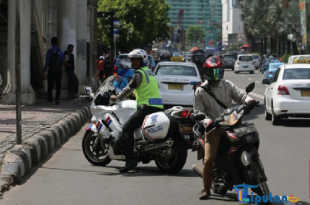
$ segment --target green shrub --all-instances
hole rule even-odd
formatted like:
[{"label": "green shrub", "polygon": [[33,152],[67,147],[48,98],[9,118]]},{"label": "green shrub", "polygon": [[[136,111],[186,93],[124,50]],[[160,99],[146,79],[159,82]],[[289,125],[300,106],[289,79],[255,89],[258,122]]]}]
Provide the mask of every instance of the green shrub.
[{"label": "green shrub", "polygon": [[288,58],[294,54],[289,54],[285,53],[281,58],[281,62],[283,62],[287,63],[288,62]]}]

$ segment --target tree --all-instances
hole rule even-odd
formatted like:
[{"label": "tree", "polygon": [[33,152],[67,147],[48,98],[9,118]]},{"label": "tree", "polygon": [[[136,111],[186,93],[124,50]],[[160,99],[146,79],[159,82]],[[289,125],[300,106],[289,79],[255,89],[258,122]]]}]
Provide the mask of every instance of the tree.
[{"label": "tree", "polygon": [[[125,51],[127,52],[135,48],[141,48],[145,46],[150,43],[157,38],[165,39],[165,38],[169,37],[169,31],[167,24],[169,21],[168,15],[169,5],[163,0],[99,0],[98,5],[98,11],[107,12],[114,11],[114,19],[118,19],[121,22],[119,30],[120,32],[120,36],[117,40],[117,46],[122,52]],[[98,19],[98,37],[101,38],[102,42],[107,45],[110,45],[110,39],[109,41],[110,31],[110,17],[102,19]]]},{"label": "tree", "polygon": [[186,37],[187,41],[191,42],[191,44],[193,43],[197,43],[198,41],[203,42],[205,41],[205,34],[203,28],[200,26],[194,26],[192,25],[188,27],[186,31]]}]

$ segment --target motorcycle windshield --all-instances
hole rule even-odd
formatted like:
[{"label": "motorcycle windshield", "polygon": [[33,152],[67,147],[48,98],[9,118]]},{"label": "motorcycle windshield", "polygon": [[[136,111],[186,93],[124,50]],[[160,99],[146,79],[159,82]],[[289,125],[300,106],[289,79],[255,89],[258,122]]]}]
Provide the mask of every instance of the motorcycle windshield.
[{"label": "motorcycle windshield", "polygon": [[127,82],[122,76],[114,75],[109,77],[100,85],[100,86],[98,90],[94,99],[95,106],[96,105],[109,105],[109,100],[111,95],[117,95],[120,91],[126,87],[128,83]]}]

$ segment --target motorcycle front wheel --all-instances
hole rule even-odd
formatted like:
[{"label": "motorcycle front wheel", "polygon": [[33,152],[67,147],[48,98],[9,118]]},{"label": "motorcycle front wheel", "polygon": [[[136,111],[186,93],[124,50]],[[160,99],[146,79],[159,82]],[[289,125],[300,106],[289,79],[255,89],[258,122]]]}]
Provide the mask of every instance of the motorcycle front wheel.
[{"label": "motorcycle front wheel", "polygon": [[92,164],[98,166],[104,166],[110,163],[111,161],[107,153],[107,150],[102,148],[100,144],[100,141],[95,148],[95,141],[97,137],[97,136],[94,132],[90,131],[86,131],[83,138],[82,143],[82,145],[83,153],[86,159]]},{"label": "motorcycle front wheel", "polygon": [[[250,168],[248,171],[248,173],[250,177],[250,183],[253,185],[260,185],[256,188],[252,188],[252,191],[261,196],[265,195],[269,195],[269,190],[265,177],[264,177],[265,175],[263,166],[258,156],[254,155],[251,162],[250,167]],[[263,203],[266,204],[270,204],[272,203],[268,201],[267,203]]]},{"label": "motorcycle front wheel", "polygon": [[187,147],[186,142],[182,139],[178,138],[174,140],[174,143],[171,149],[164,150],[160,151],[160,153],[156,155],[155,160],[155,162],[157,166],[162,172],[172,174],[178,173],[183,167],[185,165],[187,158]]}]

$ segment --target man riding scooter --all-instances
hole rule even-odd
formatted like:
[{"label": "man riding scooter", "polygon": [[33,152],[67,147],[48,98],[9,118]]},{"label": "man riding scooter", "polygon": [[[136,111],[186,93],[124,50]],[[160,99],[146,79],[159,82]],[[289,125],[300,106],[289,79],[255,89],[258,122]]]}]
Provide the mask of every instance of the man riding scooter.
[{"label": "man riding scooter", "polygon": [[[248,96],[229,80],[223,80],[224,70],[222,61],[217,57],[212,56],[203,63],[203,70],[206,81],[195,91],[194,106],[194,115],[203,114],[206,116],[202,123],[206,128],[206,133],[218,125],[213,121],[228,107],[232,106],[232,100],[239,104],[243,104],[247,102],[249,109],[253,109],[255,105],[256,101]],[[205,134],[205,151],[203,171],[202,173],[203,179],[203,188],[199,196],[201,200],[209,198],[211,194],[210,190],[211,186],[213,170],[213,166],[221,136],[226,134],[224,130],[216,128],[211,133]]]}]

